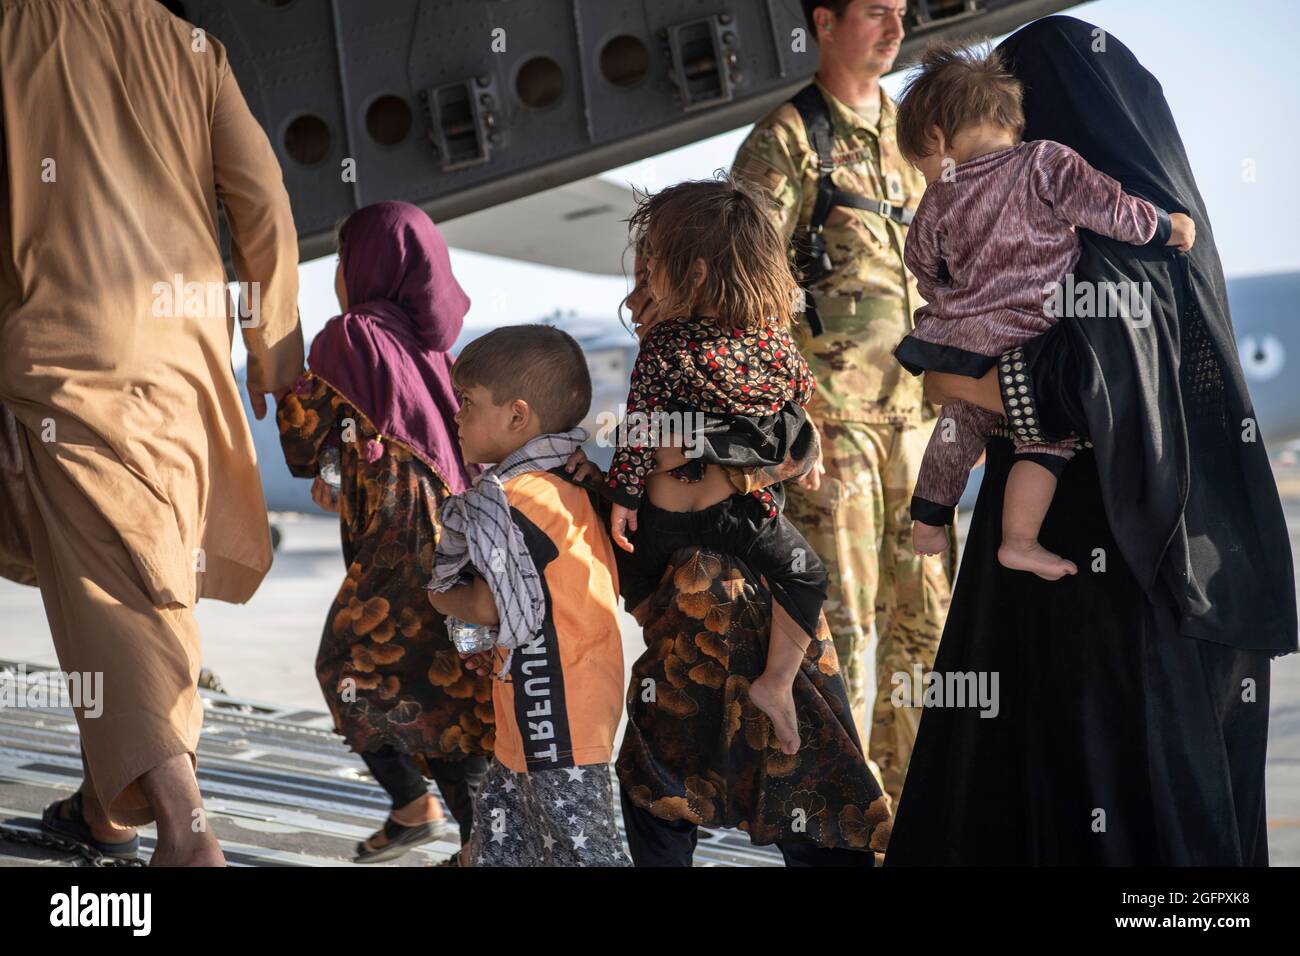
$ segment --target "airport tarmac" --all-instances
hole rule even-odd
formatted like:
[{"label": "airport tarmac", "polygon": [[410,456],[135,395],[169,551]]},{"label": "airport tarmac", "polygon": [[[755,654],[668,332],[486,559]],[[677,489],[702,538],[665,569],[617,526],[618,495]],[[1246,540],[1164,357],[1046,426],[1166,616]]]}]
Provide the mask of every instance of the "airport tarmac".
[{"label": "airport tarmac", "polygon": [[[274,704],[283,713],[324,711],[312,666],[325,614],[344,573],[336,521],[325,517],[287,516],[276,519],[284,537],[273,568],[254,599],[242,607],[207,601],[197,609],[203,636],[205,665],[218,675],[227,692],[235,697]],[[1275,660],[1272,675],[1271,714],[1267,777],[1271,856],[1274,865],[1300,865],[1300,654]],[[0,659],[53,666],[56,662],[39,592],[0,579]],[[1275,470],[1284,500],[1294,553],[1300,553],[1300,459],[1292,452],[1276,463]],[[639,629],[627,615],[623,626],[625,665],[627,670],[643,648]],[[36,803],[6,799],[6,793],[22,787],[8,781],[0,765],[0,809],[16,802]],[[6,746],[4,724],[0,724],[0,755]],[[327,726],[325,720],[307,719],[316,728]],[[367,810],[379,819],[378,805]]]}]

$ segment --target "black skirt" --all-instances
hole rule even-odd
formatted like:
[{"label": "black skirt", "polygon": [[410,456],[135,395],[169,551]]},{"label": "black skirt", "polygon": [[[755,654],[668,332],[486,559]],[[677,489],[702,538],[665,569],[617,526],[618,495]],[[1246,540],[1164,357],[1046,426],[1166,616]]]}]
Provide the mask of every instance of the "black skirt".
[{"label": "black skirt", "polygon": [[996,437],[989,442],[986,471],[934,669],[948,687],[963,673],[998,675],[995,717],[989,707],[930,707],[924,711],[885,865],[1267,865],[1264,771],[1269,713],[1269,652],[1244,650],[1179,635],[1177,609],[1148,602],[1121,558],[1103,509],[1093,452],[1082,450],[1064,471],[1040,537],[1043,545],[1076,562],[1080,574],[1053,583],[997,564],[1004,486],[1014,456],[1010,442]]}]

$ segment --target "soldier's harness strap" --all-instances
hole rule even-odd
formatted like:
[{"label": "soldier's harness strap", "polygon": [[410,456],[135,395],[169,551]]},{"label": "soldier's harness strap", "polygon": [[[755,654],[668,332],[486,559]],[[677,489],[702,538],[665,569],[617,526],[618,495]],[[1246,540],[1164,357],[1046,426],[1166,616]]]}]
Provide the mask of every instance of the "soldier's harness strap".
[{"label": "soldier's harness strap", "polygon": [[869,198],[839,189],[832,180],[833,162],[832,158],[833,136],[829,107],[818,87],[810,83],[790,100],[803,120],[810,142],[817,156],[819,175],[817,194],[806,238],[795,242],[796,260],[805,294],[805,317],[814,336],[821,335],[824,330],[810,287],[832,273],[833,267],[822,236],[822,229],[833,207],[842,206],[873,212],[904,226],[910,226],[915,212],[886,200]]}]

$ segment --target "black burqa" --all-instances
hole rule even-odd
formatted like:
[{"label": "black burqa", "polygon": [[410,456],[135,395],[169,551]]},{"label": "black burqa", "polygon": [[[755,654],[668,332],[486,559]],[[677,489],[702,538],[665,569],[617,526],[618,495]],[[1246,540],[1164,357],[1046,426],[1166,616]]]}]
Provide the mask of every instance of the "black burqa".
[{"label": "black burqa", "polygon": [[1040,540],[1079,565],[1079,575],[1052,583],[997,565],[1003,492],[1012,457],[1009,441],[994,438],[934,672],[947,689],[998,675],[997,712],[953,705],[924,711],[886,864],[1266,864],[1264,778],[1270,657],[1296,648],[1295,592],[1286,523],[1238,361],[1215,239],[1161,85],[1116,38],[1072,17],[1053,16],[1028,25],[998,48],[1025,88],[1026,138],[1062,141],[1134,193],[1195,220],[1199,234],[1191,254],[1137,247],[1081,232],[1083,253],[1074,271],[1077,282],[1149,282],[1150,311],[1147,317],[1068,319],[1024,348],[1025,367],[1045,432],[1087,434],[1096,446],[1079,454],[1063,474]]},{"label": "black burqa", "polygon": [[1162,582],[1183,613],[1182,633],[1238,647],[1285,652],[1296,648],[1296,609],[1290,548],[1283,512],[1237,354],[1220,260],[1206,210],[1160,84],[1117,39],[1071,17],[1051,17],[1023,29],[998,48],[1025,89],[1026,139],[1052,139],[1076,149],[1088,162],[1163,209],[1192,216],[1198,235],[1191,253],[1143,249],[1083,232],[1083,254],[1074,274],[1096,282],[1146,283],[1153,297],[1150,322],[1109,318],[1064,322],[1030,354],[1048,353],[1034,378],[1059,393],[1063,430],[1080,427],[1094,440],[1107,515],[1124,555],[1145,592],[1163,601]]}]

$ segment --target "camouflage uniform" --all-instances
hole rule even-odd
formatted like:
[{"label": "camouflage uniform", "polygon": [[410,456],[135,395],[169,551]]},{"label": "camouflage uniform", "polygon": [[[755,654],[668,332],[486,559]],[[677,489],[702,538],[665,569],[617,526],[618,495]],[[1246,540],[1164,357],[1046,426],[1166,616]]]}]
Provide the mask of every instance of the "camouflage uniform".
[{"label": "camouflage uniform", "polygon": [[[817,493],[788,485],[787,514],[822,558],[832,579],[825,611],[844,673],[859,732],[884,788],[897,804],[921,711],[892,706],[893,674],[932,667],[949,600],[955,553],[920,559],[911,548],[909,501],[936,412],[924,398],[921,379],[906,373],[891,352],[911,327],[912,312],[921,302],[913,279],[903,267],[904,228],[873,212],[835,206],[822,231],[835,271],[811,289],[825,330],[815,338],[801,321],[795,338],[816,377],[818,388],[807,410],[821,431],[826,474]],[[774,197],[774,221],[787,238],[810,221],[818,182],[817,160],[796,107],[787,102],[759,122],[741,147],[732,171]],[[834,139],[832,179],[842,190],[915,208],[925,187],[923,177],[900,156],[895,135],[895,106],[882,89],[878,130],[822,88],[829,106]],[[869,655],[874,641],[875,690],[871,690]]]}]

